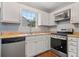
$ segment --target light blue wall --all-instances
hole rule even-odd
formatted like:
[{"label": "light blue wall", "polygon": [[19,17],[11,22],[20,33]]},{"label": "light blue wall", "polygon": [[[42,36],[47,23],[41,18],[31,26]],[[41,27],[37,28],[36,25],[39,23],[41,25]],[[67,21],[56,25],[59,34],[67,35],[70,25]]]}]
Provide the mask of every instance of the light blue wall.
[{"label": "light blue wall", "polygon": [[4,24],[0,23],[0,32],[3,31],[18,31],[19,24]]}]

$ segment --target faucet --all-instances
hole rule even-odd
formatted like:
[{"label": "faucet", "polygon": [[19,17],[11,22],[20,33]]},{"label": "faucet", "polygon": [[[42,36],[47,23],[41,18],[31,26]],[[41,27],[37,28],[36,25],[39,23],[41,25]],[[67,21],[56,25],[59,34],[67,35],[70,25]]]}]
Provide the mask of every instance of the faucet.
[{"label": "faucet", "polygon": [[32,34],[32,29],[30,25],[30,29],[29,33]]}]

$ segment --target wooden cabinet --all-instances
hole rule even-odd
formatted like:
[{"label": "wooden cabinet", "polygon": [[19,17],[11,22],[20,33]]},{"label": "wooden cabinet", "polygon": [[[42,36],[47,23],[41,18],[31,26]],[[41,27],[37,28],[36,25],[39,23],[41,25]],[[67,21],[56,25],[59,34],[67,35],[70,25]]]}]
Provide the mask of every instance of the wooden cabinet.
[{"label": "wooden cabinet", "polygon": [[2,5],[2,17],[3,15],[2,19],[3,18],[2,22],[6,22],[11,23],[9,22],[14,23],[19,23],[20,21],[20,7],[18,3],[14,2],[3,2]]},{"label": "wooden cabinet", "polygon": [[31,57],[39,54],[45,51],[50,49],[50,36],[48,35],[36,35],[38,36],[34,36],[26,37],[25,52],[26,50],[25,54],[27,57],[31,56]]},{"label": "wooden cabinet", "polygon": [[76,3],[72,5],[71,10],[71,18],[70,22],[73,23],[79,23],[79,3]]},{"label": "wooden cabinet", "polygon": [[71,57],[77,57],[78,55],[78,38],[74,37],[68,37],[68,56]]}]

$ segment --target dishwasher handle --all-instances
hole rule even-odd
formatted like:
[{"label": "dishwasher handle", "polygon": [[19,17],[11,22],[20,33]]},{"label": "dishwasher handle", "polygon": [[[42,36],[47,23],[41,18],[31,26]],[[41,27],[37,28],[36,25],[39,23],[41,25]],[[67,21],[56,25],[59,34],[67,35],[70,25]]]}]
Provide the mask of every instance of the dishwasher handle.
[{"label": "dishwasher handle", "polygon": [[25,41],[25,37],[18,37],[14,38],[6,38],[2,39],[2,44],[14,43],[22,41]]}]

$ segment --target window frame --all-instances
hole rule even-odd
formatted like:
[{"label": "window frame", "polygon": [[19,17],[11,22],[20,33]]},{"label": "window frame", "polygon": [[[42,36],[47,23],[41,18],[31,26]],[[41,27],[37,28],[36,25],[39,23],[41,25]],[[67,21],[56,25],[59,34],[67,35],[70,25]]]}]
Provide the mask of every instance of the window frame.
[{"label": "window frame", "polygon": [[35,13],[36,15],[35,23],[35,27],[31,27],[33,28],[37,28],[38,21],[39,15],[38,17],[38,12],[33,11],[28,9],[21,9],[20,13],[21,21],[22,19],[22,15],[21,15],[23,10],[29,11]]}]

